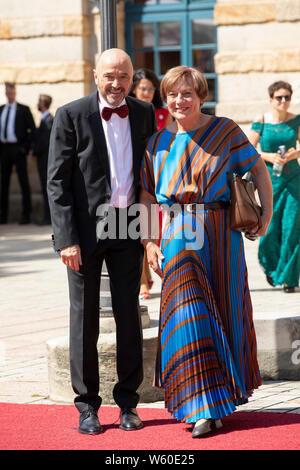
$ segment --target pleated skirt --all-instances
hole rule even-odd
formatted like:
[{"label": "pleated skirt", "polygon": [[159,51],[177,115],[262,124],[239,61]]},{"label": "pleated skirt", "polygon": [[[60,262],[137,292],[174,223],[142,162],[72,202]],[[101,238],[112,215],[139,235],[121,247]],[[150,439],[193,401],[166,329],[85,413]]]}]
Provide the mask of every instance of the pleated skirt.
[{"label": "pleated skirt", "polygon": [[162,265],[163,274],[157,359],[154,385],[164,388],[165,405],[169,412],[180,421],[191,423],[201,418],[219,419],[233,412],[237,405],[245,403],[255,388],[259,386],[261,381],[257,359],[257,349],[243,243],[241,234],[230,230],[227,223],[227,210],[205,210],[194,213],[181,212],[169,216],[165,225],[161,243],[161,248],[165,258]]}]

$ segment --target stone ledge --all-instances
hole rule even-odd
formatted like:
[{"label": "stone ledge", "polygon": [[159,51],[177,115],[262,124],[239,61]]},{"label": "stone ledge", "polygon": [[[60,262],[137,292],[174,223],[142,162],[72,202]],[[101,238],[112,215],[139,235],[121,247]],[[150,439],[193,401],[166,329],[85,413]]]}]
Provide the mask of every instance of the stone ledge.
[{"label": "stone ledge", "polygon": [[284,22],[300,20],[300,0],[258,0],[246,1],[237,0],[224,3],[216,3],[214,10],[214,20],[217,25],[230,25],[254,23],[262,23],[272,21]]},{"label": "stone ledge", "polygon": [[255,314],[254,323],[257,338],[258,360],[262,376],[264,380],[300,380],[300,316],[294,316],[283,313],[279,315],[271,314]]},{"label": "stone ledge", "polygon": [[48,36],[87,36],[91,34],[93,28],[90,17],[81,15],[72,15],[68,16],[43,17],[21,18],[2,18],[0,21],[0,39],[5,39],[28,38]]},{"label": "stone ledge", "polygon": [[[69,367],[69,337],[60,337],[47,341],[48,370],[49,398],[54,401],[72,403],[75,397],[71,385]],[[100,334],[98,345],[99,362],[100,384],[100,393],[104,404],[114,404],[112,393],[113,388],[117,380],[115,355],[116,357],[115,333],[110,333],[106,334]],[[152,386],[155,367],[157,344],[157,328],[144,328],[143,334],[144,379],[138,391],[140,395],[140,401],[145,403],[159,401],[163,400],[163,391]]]},{"label": "stone ledge", "polygon": [[214,10],[214,20],[217,25],[232,25],[236,24],[259,23],[271,21],[274,21],[276,14],[276,0],[262,1],[257,2],[252,0],[252,1],[233,2],[219,3],[216,4]]},{"label": "stone ledge", "polygon": [[[263,380],[300,380],[300,316],[293,316],[285,313],[279,315],[273,314],[255,314],[254,321],[257,340],[258,360]],[[51,400],[64,402],[73,402],[74,396],[70,383],[69,362],[68,337],[61,337],[47,341],[49,396]],[[117,380],[115,358],[116,351],[115,344],[115,333],[100,335],[98,346],[100,379],[100,392],[104,404],[110,404],[114,403],[112,396],[113,387]],[[144,380],[139,390],[141,402],[151,402],[163,400],[163,391],[152,386],[155,364],[157,344],[157,328],[147,328],[143,330]]]},{"label": "stone ledge", "polygon": [[300,50],[299,46],[294,48],[272,50],[244,52],[229,52],[217,53],[215,56],[215,66],[217,74],[236,73],[261,72],[287,72],[300,71]]},{"label": "stone ledge", "polygon": [[279,1],[277,0],[276,7],[276,20],[279,21],[291,21],[300,20],[300,0],[289,0]]},{"label": "stone ledge", "polygon": [[46,83],[73,82],[90,82],[91,80],[93,64],[85,61],[71,61],[73,62],[39,63],[7,63],[2,63],[0,71],[0,81],[3,82],[7,81],[19,84]]}]

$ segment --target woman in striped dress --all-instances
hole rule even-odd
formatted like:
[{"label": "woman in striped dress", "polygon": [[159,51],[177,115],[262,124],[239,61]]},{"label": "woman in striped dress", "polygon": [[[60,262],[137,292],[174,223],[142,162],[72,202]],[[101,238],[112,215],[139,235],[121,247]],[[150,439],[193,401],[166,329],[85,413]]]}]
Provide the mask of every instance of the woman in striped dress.
[{"label": "woman in striped dress", "polygon": [[[253,230],[258,237],[266,233],[272,214],[272,188],[269,175],[264,163],[239,127],[231,119],[206,115],[201,112],[201,107],[208,93],[206,78],[196,69],[180,65],[169,71],[162,80],[161,93],[174,120],[171,124],[151,137],[144,155],[141,172],[141,202],[148,210],[148,219],[144,216],[141,220],[142,242],[146,249],[148,261],[153,270],[162,277],[161,307],[155,385],[164,388],[166,407],[175,418],[186,423],[194,423],[192,437],[199,437],[222,426],[221,418],[232,413],[239,404],[245,403],[251,392],[261,384],[256,354],[256,342],[242,236],[239,232],[231,231],[228,224],[228,202],[230,198],[230,175],[235,172],[241,175],[250,170],[255,177],[263,210],[261,228]],[[150,215],[151,204],[160,204],[168,214],[164,227],[160,248],[150,240],[158,235],[150,232],[154,224]]]}]

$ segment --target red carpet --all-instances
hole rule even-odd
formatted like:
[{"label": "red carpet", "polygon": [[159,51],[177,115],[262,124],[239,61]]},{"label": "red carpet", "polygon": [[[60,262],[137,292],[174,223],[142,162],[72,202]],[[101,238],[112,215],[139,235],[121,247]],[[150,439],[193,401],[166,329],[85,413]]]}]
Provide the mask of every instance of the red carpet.
[{"label": "red carpet", "polygon": [[102,406],[99,413],[100,420],[105,432],[96,436],[88,436],[79,434],[77,430],[79,414],[73,405],[27,405],[1,403],[0,408],[0,450],[7,450],[181,450],[300,450],[300,414],[295,414],[264,412],[237,412],[223,419],[224,428],[217,434],[201,439],[192,439],[190,430],[192,426],[183,423],[179,423],[164,409],[139,408],[139,413],[145,425],[143,429],[133,432],[126,432],[119,429],[118,408]]}]

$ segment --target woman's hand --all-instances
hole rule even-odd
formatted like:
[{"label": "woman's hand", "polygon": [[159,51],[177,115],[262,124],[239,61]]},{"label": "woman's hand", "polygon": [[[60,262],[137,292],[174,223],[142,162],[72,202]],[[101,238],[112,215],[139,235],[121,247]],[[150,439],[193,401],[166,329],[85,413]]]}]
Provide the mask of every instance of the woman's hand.
[{"label": "woman's hand", "polygon": [[273,165],[278,166],[282,166],[286,164],[287,162],[286,156],[285,158],[282,158],[280,154],[278,153],[274,153],[273,156],[272,160]]},{"label": "woman's hand", "polygon": [[296,159],[300,158],[300,152],[293,147],[290,147],[285,154],[285,158],[286,162]]},{"label": "woman's hand", "polygon": [[269,225],[271,221],[272,215],[271,216],[263,213],[261,217],[261,224],[260,229],[257,224],[257,226],[250,230],[249,229],[249,233],[256,236],[257,237],[266,235]]},{"label": "woman's hand", "polygon": [[63,263],[70,268],[76,271],[79,271],[80,267],[81,264],[82,266],[81,252],[80,247],[77,243],[76,245],[71,246],[61,249],[61,258]]},{"label": "woman's hand", "polygon": [[162,278],[163,277],[163,273],[159,265],[159,260],[163,260],[165,258],[164,257],[160,249],[157,244],[151,241],[147,241],[149,242],[143,243],[143,244],[145,248],[148,262],[153,271],[157,274]]}]

